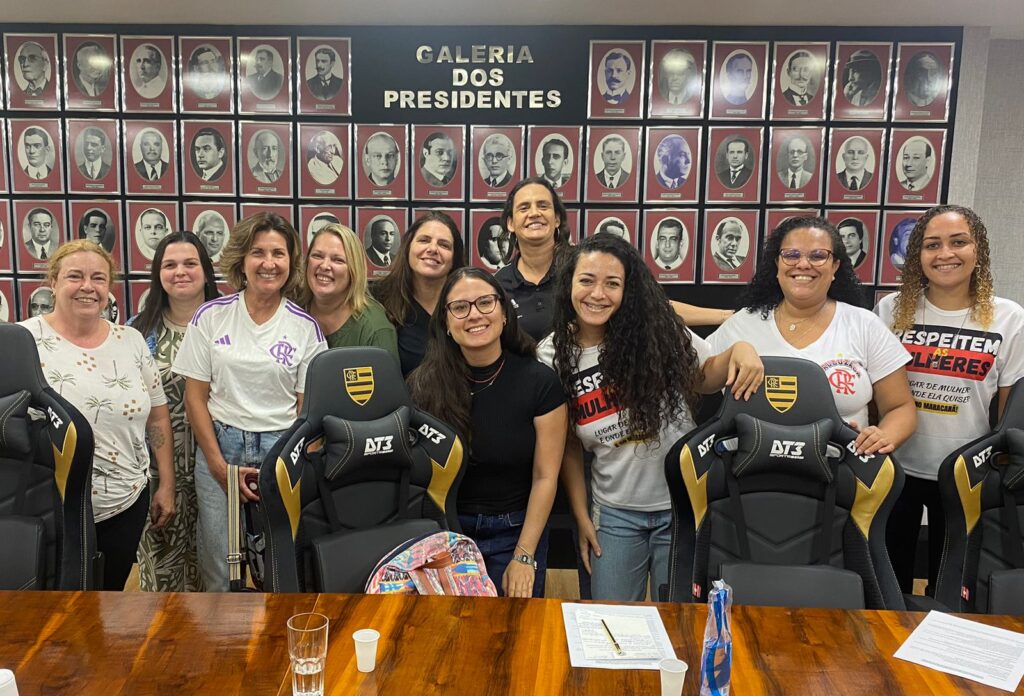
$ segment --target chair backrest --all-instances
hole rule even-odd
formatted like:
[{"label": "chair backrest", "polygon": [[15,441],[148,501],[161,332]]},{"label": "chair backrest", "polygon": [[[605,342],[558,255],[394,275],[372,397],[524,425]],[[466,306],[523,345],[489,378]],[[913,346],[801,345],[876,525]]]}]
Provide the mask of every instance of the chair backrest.
[{"label": "chair backrest", "polygon": [[384,554],[410,538],[441,529],[459,530],[455,501],[464,461],[463,444],[452,428],[413,406],[394,356],[376,347],[332,349],[316,357],[309,366],[301,415],[268,454],[261,469],[259,483],[267,552],[265,589],[273,591],[361,591],[375,565]]},{"label": "chair backrest", "polygon": [[[892,456],[857,456],[852,445],[857,435],[839,416],[829,383],[820,367],[811,361],[766,356],[764,384],[748,402],[726,396],[716,416],[680,439],[666,455],[666,474],[674,510],[667,600],[705,602],[711,581],[723,576],[737,585],[735,602],[813,606],[865,606],[869,608],[903,609],[903,600],[885,548],[885,522],[903,485],[904,474]],[[847,596],[863,592],[863,599]],[[847,588],[843,597],[837,588]]]},{"label": "chair backrest", "polygon": [[944,459],[939,468],[938,483],[945,516],[945,537],[934,597],[953,611],[1008,614],[1024,614],[1024,541],[1021,534],[1024,525],[1024,378],[1013,386],[1002,417],[995,430],[959,448]]},{"label": "chair backrest", "polygon": [[0,539],[0,589],[41,589],[86,590],[95,588],[96,540],[91,500],[93,436],[89,422],[66,400],[46,384],[32,333],[20,325],[1,323],[0,328],[0,352],[6,356],[4,368],[0,371]]}]

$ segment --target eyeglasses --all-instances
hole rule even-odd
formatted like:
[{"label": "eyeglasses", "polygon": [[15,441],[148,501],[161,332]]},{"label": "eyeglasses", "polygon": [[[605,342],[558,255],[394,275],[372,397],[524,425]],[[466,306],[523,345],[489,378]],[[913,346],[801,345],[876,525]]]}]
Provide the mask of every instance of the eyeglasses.
[{"label": "eyeglasses", "polygon": [[779,256],[786,265],[793,266],[797,265],[803,257],[806,257],[810,265],[817,267],[824,266],[833,256],[832,251],[825,249],[814,249],[806,253],[794,248],[786,248],[780,250]]},{"label": "eyeglasses", "polygon": [[488,153],[484,155],[484,160],[491,162],[501,162],[509,156],[500,152],[498,153]]},{"label": "eyeglasses", "polygon": [[475,301],[457,300],[447,303],[446,308],[455,319],[463,319],[469,316],[472,307],[475,307],[482,314],[491,314],[494,310],[498,303],[499,297],[497,294],[489,294],[479,297]]}]

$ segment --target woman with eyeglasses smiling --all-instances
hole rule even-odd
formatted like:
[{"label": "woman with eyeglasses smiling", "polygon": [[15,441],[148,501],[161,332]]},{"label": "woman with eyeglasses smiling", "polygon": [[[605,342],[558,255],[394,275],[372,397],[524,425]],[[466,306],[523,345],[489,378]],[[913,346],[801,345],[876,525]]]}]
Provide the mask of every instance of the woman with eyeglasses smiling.
[{"label": "woman with eyeglasses smiling", "polygon": [[[807,359],[820,364],[829,381],[840,416],[859,432],[855,445],[858,454],[890,453],[915,431],[916,408],[909,389],[905,366],[910,360],[910,355],[874,313],[860,307],[863,292],[846,254],[841,237],[833,225],[820,217],[788,218],[769,235],[756,273],[744,296],[745,311],[739,311],[708,338],[716,353],[741,339],[752,343],[761,355],[789,356]],[[868,423],[868,405],[873,401],[878,413],[878,423]]]},{"label": "woman with eyeglasses smiling", "polygon": [[476,542],[486,562],[487,571],[504,595],[516,597],[543,596],[548,540],[547,523],[556,489],[567,429],[566,398],[555,371],[537,361],[534,341],[521,329],[507,294],[491,275],[479,269],[464,267],[452,272],[442,288],[436,309],[430,318],[429,339],[424,361],[408,378],[412,398],[418,406],[453,426],[467,444],[470,464],[460,484],[457,502],[462,531]]}]

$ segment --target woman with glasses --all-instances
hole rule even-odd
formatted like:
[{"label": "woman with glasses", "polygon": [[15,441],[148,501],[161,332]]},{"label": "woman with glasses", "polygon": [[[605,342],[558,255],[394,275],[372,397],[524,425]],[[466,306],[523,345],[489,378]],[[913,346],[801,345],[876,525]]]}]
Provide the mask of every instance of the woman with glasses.
[{"label": "woman with glasses", "polygon": [[543,596],[548,538],[547,522],[555,494],[567,429],[566,399],[557,375],[536,359],[534,341],[521,329],[507,294],[486,271],[463,267],[454,271],[446,280],[430,320],[428,348],[423,362],[408,378],[412,398],[418,406],[455,427],[469,450],[469,465],[460,484],[457,503],[462,531],[476,542],[486,562],[487,571],[504,595],[516,597]]},{"label": "woman with glasses", "polygon": [[[916,421],[915,408],[907,381],[906,366],[911,356],[873,313],[858,306],[862,301],[862,289],[855,275],[836,227],[822,218],[789,218],[770,234],[756,273],[744,296],[745,311],[738,311],[707,339],[717,352],[742,339],[753,344],[760,355],[801,357],[820,364],[828,379],[840,416],[859,432],[855,445],[858,454],[890,453],[913,433]],[[874,401],[879,421],[869,425],[867,408]]]}]

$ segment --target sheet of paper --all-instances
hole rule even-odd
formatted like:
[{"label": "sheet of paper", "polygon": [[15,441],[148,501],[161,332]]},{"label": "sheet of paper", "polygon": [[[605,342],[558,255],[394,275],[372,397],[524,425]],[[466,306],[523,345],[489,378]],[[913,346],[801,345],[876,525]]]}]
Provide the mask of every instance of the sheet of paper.
[{"label": "sheet of paper", "polygon": [[1010,692],[1015,692],[1024,674],[1024,634],[990,626],[932,610],[895,653],[895,657],[940,671],[972,680]]},{"label": "sheet of paper", "polygon": [[[567,641],[570,653],[570,663],[576,667],[619,669],[657,669],[660,659],[676,657],[674,651],[657,608],[652,606],[624,606],[593,604],[562,603],[562,609]],[[621,649],[622,655],[613,647],[612,636]]]}]

